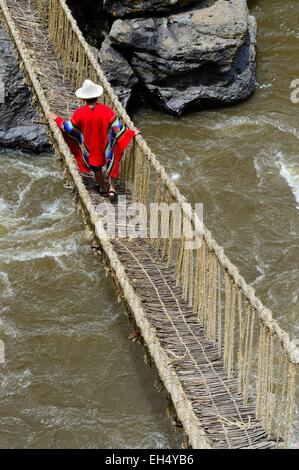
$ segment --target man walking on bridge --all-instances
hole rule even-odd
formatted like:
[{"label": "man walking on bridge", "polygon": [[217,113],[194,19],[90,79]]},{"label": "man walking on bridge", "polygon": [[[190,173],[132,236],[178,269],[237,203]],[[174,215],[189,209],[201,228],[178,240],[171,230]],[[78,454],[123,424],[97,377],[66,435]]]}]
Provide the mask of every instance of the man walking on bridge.
[{"label": "man walking on bridge", "polygon": [[[136,132],[125,127],[120,120],[110,108],[104,105],[98,103],[98,99],[103,93],[103,88],[90,80],[86,80],[81,88],[76,91],[76,97],[86,102],[86,104],[75,111],[70,120],[65,120],[53,114],[48,114],[46,118],[54,119],[61,130],[65,139],[76,159],[80,172],[87,172],[94,171],[100,194],[107,197],[113,202],[117,197],[115,184],[118,177],[119,170],[119,166],[123,153],[133,138]],[[105,165],[109,179],[109,190],[107,190],[102,172]]]}]

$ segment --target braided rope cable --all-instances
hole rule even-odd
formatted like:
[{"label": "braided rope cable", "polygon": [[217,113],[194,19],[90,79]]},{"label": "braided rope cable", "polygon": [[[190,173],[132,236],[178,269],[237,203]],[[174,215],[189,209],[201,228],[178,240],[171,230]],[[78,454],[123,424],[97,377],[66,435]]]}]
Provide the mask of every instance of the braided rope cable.
[{"label": "braided rope cable", "polygon": [[[149,322],[142,303],[130,282],[124,267],[120,261],[103,226],[101,219],[97,213],[81,177],[75,161],[60,131],[54,122],[49,122],[50,130],[53,137],[55,149],[59,155],[63,155],[69,173],[76,186],[80,198],[83,202],[90,219],[95,228],[95,232],[109,260],[110,265],[118,280],[129,306],[134,313],[136,322],[142,333],[151,355],[156,363],[161,379],[170,395],[178,416],[183,425],[192,448],[199,449],[211,447],[210,441],[204,431],[198,418],[194,413],[191,402],[187,397],[170,361],[166,356],[154,329]],[[42,110],[44,114],[51,112],[46,97],[28,58],[27,53],[9,10],[6,0],[0,0],[0,7],[6,24],[17,48],[20,57],[25,67],[28,78],[32,84]]]},{"label": "braided rope cable", "polygon": [[[294,354],[298,353],[295,346],[294,350],[294,344],[289,340],[288,335],[279,328],[277,322],[272,318],[272,314],[270,310],[266,309],[261,303],[255,296],[254,290],[249,286],[247,286],[243,278],[240,277],[244,282],[248,290],[243,289],[235,280],[232,274],[221,262],[221,258],[214,249],[209,243],[209,235],[212,239],[212,235],[205,228],[200,232],[204,234],[205,241],[209,250],[214,252],[218,259],[218,261],[226,271],[227,275],[229,275],[230,281],[234,286],[234,290],[237,286],[240,287],[244,295],[248,300],[252,310],[251,314],[257,312],[259,317],[262,321],[261,324],[263,325],[262,329],[266,328],[273,334],[280,339],[283,350],[287,353],[287,359],[291,360],[289,352],[286,348],[286,343],[287,345],[289,341],[289,345]],[[29,76],[33,84],[41,106],[44,112],[49,112],[49,107],[47,103],[46,98],[42,91],[42,90],[38,80],[36,86],[31,78],[35,76],[34,67],[34,63],[30,63],[30,55],[28,56],[31,50],[24,49],[24,57],[29,58],[27,62],[26,68]],[[53,123],[51,123],[50,127],[53,135],[58,145],[56,143],[56,150],[61,153],[63,153],[69,169],[72,163],[74,171],[78,174],[81,181],[80,175],[78,173],[75,162],[67,148],[60,134],[53,130]],[[261,377],[262,383],[261,400],[264,401],[266,396],[268,393],[268,389],[271,385],[269,381],[269,372],[266,367],[261,367]],[[294,382],[295,366],[291,369],[292,370],[290,387],[288,387],[288,399],[287,397],[288,410],[287,412],[288,418],[287,422],[291,420],[291,410],[293,406],[293,400],[294,396],[292,388],[294,388],[293,384]],[[185,250],[183,248],[182,256],[182,268],[184,272],[187,270],[187,265],[189,265],[189,257],[185,258],[186,256]],[[192,214],[187,205],[187,209],[180,201],[181,209],[185,216],[188,214],[190,214],[186,216],[192,221],[193,214]],[[157,172],[157,175],[163,186],[165,188],[170,192],[167,182],[163,177],[163,174]],[[72,176],[79,191],[81,197],[85,204],[84,198],[80,191],[80,185],[79,180],[75,180],[74,176],[72,171],[70,171],[71,176]],[[151,159],[144,155],[144,151],[138,143],[139,151],[146,160],[147,161],[151,162]],[[83,69],[85,61],[83,52],[81,49],[81,60],[80,64],[80,68]],[[69,32],[69,25],[66,19],[63,15],[59,15],[63,17],[63,22],[66,26]],[[137,175],[137,182],[139,186],[143,180],[140,180],[141,175]],[[0,5],[3,9],[2,3],[7,6],[7,2],[3,0],[0,0]],[[85,205],[89,213],[90,213],[92,209],[87,203]],[[265,359],[269,358],[267,350],[263,348],[265,355]],[[54,4],[60,4],[62,0],[52,0]],[[37,92],[37,84],[42,92],[40,96]],[[235,275],[239,275],[237,269],[233,264],[232,267],[236,270]],[[186,295],[189,288],[187,282],[185,286],[186,290]],[[218,246],[218,248],[223,252],[219,254],[221,254],[225,257],[222,248]],[[68,161],[65,151],[69,154],[70,160]],[[141,163],[140,169],[144,167],[144,162]],[[181,201],[185,201],[185,197],[181,196]],[[108,237],[104,231],[102,233],[104,237]],[[292,361],[293,365],[299,362],[297,361]],[[79,74],[83,76],[82,70],[81,70]],[[207,296],[210,290],[208,287],[207,292]],[[248,292],[252,299],[248,298]],[[231,362],[231,358],[228,358],[228,362]],[[209,275],[206,281],[209,282]],[[17,34],[18,36],[18,31],[14,28]],[[138,188],[138,195],[140,191],[140,188]],[[270,340],[266,336],[266,341]],[[19,50],[19,46],[15,40],[18,48]],[[289,436],[286,440],[288,442],[289,440]],[[42,100],[44,96],[44,104]],[[10,14],[9,9],[7,14]],[[255,300],[258,303],[254,304]],[[140,147],[142,150],[142,152],[140,152]],[[212,297],[214,295],[211,291]],[[12,27],[14,24],[12,21]],[[24,58],[23,60],[24,64],[25,62]],[[276,333],[278,331],[280,335]],[[74,33],[74,34],[76,38],[76,34]],[[182,247],[184,245],[181,243]],[[82,180],[81,183],[82,186]]]},{"label": "braided rope cable", "polygon": [[[278,337],[282,344],[283,348],[291,361],[295,364],[299,364],[299,350],[294,342],[290,340],[289,335],[279,326],[270,309],[265,307],[260,300],[255,294],[255,290],[247,284],[237,268],[224,253],[223,249],[214,239],[210,231],[199,222],[191,207],[187,203],[186,199],[180,192],[174,183],[166,172],[164,167],[160,164],[155,155],[151,150],[146,141],[141,135],[137,135],[136,140],[143,153],[144,157],[148,159],[176,202],[180,205],[181,209],[184,214],[194,225],[196,231],[205,238],[209,250],[215,253],[220,263],[233,280],[235,285],[241,289],[251,305],[267,328]],[[121,115],[125,124],[132,129],[136,129],[134,123],[123,107],[106,77],[77,24],[69,8],[64,0],[56,0],[59,4],[70,24],[79,42],[96,73],[116,112]]]}]

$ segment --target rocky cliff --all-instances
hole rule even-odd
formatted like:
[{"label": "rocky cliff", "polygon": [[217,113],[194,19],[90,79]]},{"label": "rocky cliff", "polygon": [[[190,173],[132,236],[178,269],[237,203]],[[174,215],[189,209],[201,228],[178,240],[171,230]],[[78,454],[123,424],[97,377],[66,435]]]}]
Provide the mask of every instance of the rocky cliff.
[{"label": "rocky cliff", "polygon": [[[95,0],[85,0],[84,5],[89,7],[84,9],[82,0],[69,0],[68,2],[90,42],[98,47],[97,55],[102,66],[125,106],[133,105],[142,96],[150,103],[174,115],[180,115],[185,111],[190,109],[231,104],[247,99],[255,90],[256,20],[249,15],[246,0],[98,0],[94,8]],[[34,123],[38,118],[30,102],[30,95],[19,68],[16,52],[7,35],[0,26],[0,84],[5,88],[5,102],[0,104],[0,146],[20,148],[36,152],[41,152],[48,148],[47,136],[45,128]]]},{"label": "rocky cliff", "polygon": [[112,46],[125,56],[138,79],[157,104],[173,114],[180,114],[188,109],[200,106],[222,105],[229,104],[248,98],[255,89],[255,55],[256,27],[254,19],[249,16],[245,0],[209,0],[199,2],[185,10],[163,16],[141,18],[119,19],[113,23],[109,36]]},{"label": "rocky cliff", "polygon": [[[109,25],[106,37],[101,47],[99,59],[112,84],[116,87],[123,102],[127,106],[134,96],[134,88],[148,98],[150,102],[174,115],[180,115],[188,109],[232,104],[246,99],[255,91],[256,53],[256,21],[249,14],[246,0],[102,0],[100,4],[103,17],[107,16]],[[78,0],[69,0],[70,5]]]},{"label": "rocky cliff", "polygon": [[24,82],[23,75],[19,68],[17,54],[8,36],[0,25],[0,79],[1,83],[0,110],[0,146],[12,148],[17,148],[34,152],[41,152],[49,148],[46,130],[44,126],[38,125],[33,122],[39,119],[31,104],[29,91]]}]

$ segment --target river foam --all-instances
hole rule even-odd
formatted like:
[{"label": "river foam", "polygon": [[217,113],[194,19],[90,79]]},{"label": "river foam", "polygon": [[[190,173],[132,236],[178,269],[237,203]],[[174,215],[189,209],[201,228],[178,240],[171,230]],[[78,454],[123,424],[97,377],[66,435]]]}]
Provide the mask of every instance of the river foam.
[{"label": "river foam", "polygon": [[285,160],[282,153],[279,153],[277,157],[277,162],[279,166],[280,171],[280,175],[286,182],[290,188],[296,201],[297,208],[299,209],[299,165],[295,164],[288,164]]}]

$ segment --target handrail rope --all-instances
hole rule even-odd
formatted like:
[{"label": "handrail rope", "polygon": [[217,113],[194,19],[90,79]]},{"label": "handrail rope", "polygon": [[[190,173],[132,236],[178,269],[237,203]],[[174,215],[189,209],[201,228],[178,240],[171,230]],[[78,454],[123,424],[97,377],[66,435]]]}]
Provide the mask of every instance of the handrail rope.
[{"label": "handrail rope", "polygon": [[[29,77],[34,87],[41,106],[44,112],[48,112],[49,106],[46,97],[36,76],[34,70],[32,70],[33,65],[30,61],[30,56],[28,59],[28,52],[27,48],[24,48],[20,34],[16,28],[9,10],[7,4],[6,0],[0,0],[0,5],[2,8],[4,14],[4,18],[8,25],[17,47],[22,58]],[[59,131],[57,133],[57,128],[54,123],[51,122],[50,127],[53,135],[58,144],[57,149],[63,153],[69,168],[71,174],[78,188],[80,195],[86,196],[86,189],[78,172],[75,162],[66,146],[66,145]],[[84,203],[87,209],[90,213],[91,220],[95,223],[96,233],[99,232],[106,236],[103,229],[99,230],[98,225],[102,226],[99,220],[95,222],[95,217],[90,198],[87,194]],[[286,352],[284,346],[281,340],[282,349]],[[108,241],[107,251],[111,249]],[[290,400],[291,395],[289,392],[287,400]],[[270,332],[275,333],[275,331],[269,329]],[[263,321],[261,324],[267,327]],[[35,84],[32,78],[32,76],[35,80]],[[274,324],[277,323],[273,319]],[[290,359],[289,354],[286,355]],[[290,361],[295,364],[297,362]],[[118,266],[116,271],[119,271]],[[263,308],[265,312],[267,309]],[[295,374],[295,367],[293,371]]]},{"label": "handrail rope", "polygon": [[[209,366],[213,371],[217,377],[219,381],[227,392],[239,416],[240,420],[239,422],[243,422],[239,407],[231,391],[221,376],[221,375],[216,369],[213,363],[209,359],[203,346],[201,342],[190,327],[184,315],[180,305],[178,299],[174,294],[172,290],[163,275],[158,265],[156,263],[155,266],[161,277],[164,283],[175,303],[179,311],[180,316],[191,335],[193,337],[200,348]],[[191,358],[200,374],[201,374],[208,390],[209,388],[194,357],[185,344],[183,339],[176,328],[168,312],[166,312],[167,318],[171,323],[181,341],[184,345],[188,351]],[[117,243],[121,243],[126,250],[130,252],[130,254],[135,260],[144,273],[149,277],[147,272],[133,252],[129,251],[129,249],[119,241]],[[152,262],[154,260],[151,254],[146,252],[144,248],[139,244],[140,249],[151,258]],[[211,399],[216,409],[219,415],[220,415],[217,407],[211,394],[210,393]],[[246,433],[249,442],[251,443],[251,439],[247,432]],[[150,280],[150,281],[155,289],[155,287],[152,280]]]},{"label": "handrail rope", "polygon": [[[162,360],[162,356],[166,358],[163,350],[161,351],[160,345],[153,328],[149,323],[144,313],[143,306],[139,298],[135,294],[133,288],[128,280],[126,272],[112,246],[111,242],[93,205],[88,192],[79,173],[78,169],[69,149],[62,136],[60,131],[54,123],[50,122],[49,124],[51,132],[64,156],[71,176],[76,184],[79,193],[90,215],[90,218],[95,227],[96,236],[102,241],[106,253],[125,293],[129,293],[127,299],[129,304],[137,316],[139,327],[141,324],[145,325],[144,335],[151,353],[153,357],[158,359],[158,366],[160,365],[161,377],[164,379],[166,388],[172,397],[177,409],[179,418],[184,425],[193,448],[210,448],[210,442],[201,425],[200,420],[196,416],[190,402],[187,397],[171,365],[171,361]],[[29,78],[33,86],[42,110],[44,114],[51,112],[43,91],[27,57],[27,51],[23,46],[19,33],[16,29],[8,7],[6,0],[0,0],[0,6],[2,10],[4,18],[16,45],[21,59],[25,66]],[[177,390],[172,387],[175,385]]]},{"label": "handrail rope", "polygon": [[[194,219],[194,214],[185,197],[180,192],[165,170],[149,147],[146,141],[141,135],[136,135],[137,142],[143,151],[145,156],[150,162],[174,198],[179,204],[184,215],[195,224],[195,228],[206,240],[209,250],[215,253],[220,263],[229,274],[236,285],[240,288],[267,328],[279,338],[285,351],[292,363],[299,364],[299,350],[294,342],[290,340],[289,335],[281,328],[273,317],[273,313],[269,308],[265,307],[261,301],[256,295],[253,287],[249,286],[237,268],[224,253],[224,249],[216,242],[211,233],[203,224]],[[132,129],[136,129],[135,125],[131,118],[123,107],[95,57],[92,52],[69,8],[64,0],[58,0],[80,43],[83,48],[86,55],[97,73],[102,85],[116,110],[122,117],[126,125]]]}]

